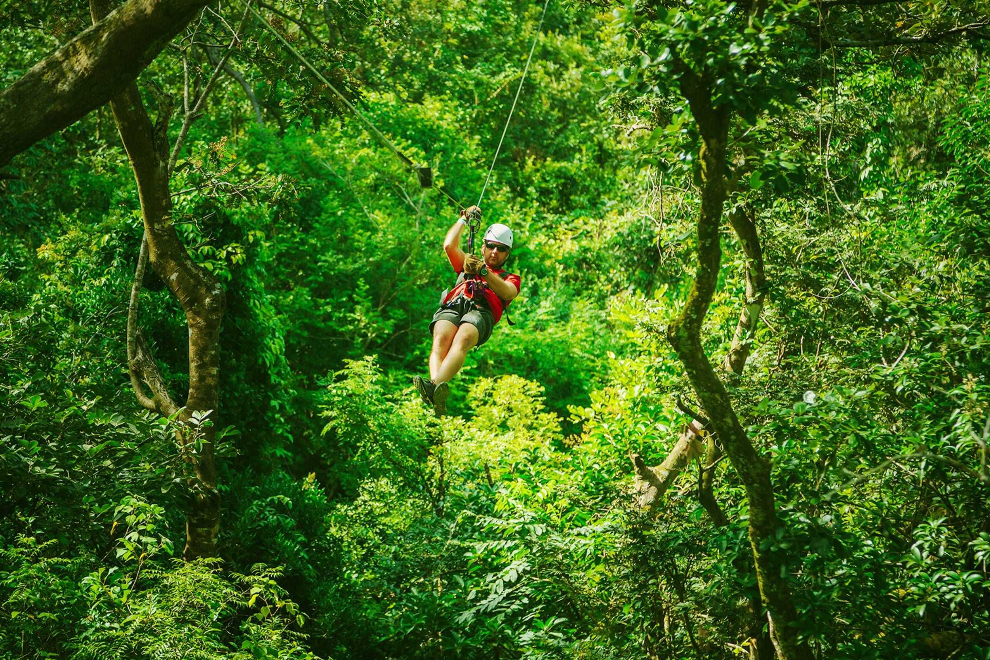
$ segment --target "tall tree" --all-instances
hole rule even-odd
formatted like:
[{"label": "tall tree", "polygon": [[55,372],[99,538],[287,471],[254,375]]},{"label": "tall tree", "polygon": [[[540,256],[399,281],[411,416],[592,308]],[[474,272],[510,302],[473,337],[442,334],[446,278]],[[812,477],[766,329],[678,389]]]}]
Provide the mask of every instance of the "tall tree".
[{"label": "tall tree", "polygon": [[[670,3],[667,7],[649,6],[631,20],[638,21],[641,56],[638,72],[646,89],[656,89],[654,75],[659,71],[672,77],[690,115],[698,144],[695,175],[701,201],[697,219],[697,262],[694,280],[680,314],[668,325],[667,338],[683,366],[694,391],[745,488],[749,507],[749,536],[762,602],[766,609],[772,643],[780,660],[804,660],[812,655],[801,639],[797,611],[786,578],[786,557],[770,547],[782,524],[778,519],[769,461],[759,455],[739,420],[728,391],[707,357],[702,338],[702,327],[716,290],[721,264],[721,229],[724,219],[724,207],[729,194],[730,130],[737,119],[752,121],[768,107],[770,97],[762,84],[768,59],[778,29],[775,18],[759,0],[741,6],[710,0],[696,3]],[[737,374],[746,360],[744,337],[752,327],[751,309],[745,308],[740,319],[741,333],[726,365],[727,371]],[[687,434],[679,442],[678,460],[685,460],[696,441]],[[661,485],[654,475],[652,485],[642,461],[635,463],[639,476],[647,476],[647,496]],[[736,227],[744,241],[756,237],[746,222]],[[778,2],[773,9],[786,12],[787,6]]]},{"label": "tall tree", "polygon": [[[153,125],[145,109],[136,83],[132,82],[109,101],[121,139],[128,155],[137,185],[145,233],[132,292],[128,323],[128,357],[132,383],[139,402],[146,408],[168,416],[175,415],[181,427],[177,435],[184,458],[193,468],[189,483],[192,490],[188,505],[184,559],[215,555],[219,524],[219,499],[215,458],[216,419],[219,396],[220,342],[219,337],[225,302],[224,290],[210,272],[194,262],[177,234],[172,217],[172,197],[169,184],[171,159],[167,131],[172,111],[171,101],[162,94],[157,122]],[[141,340],[136,326],[137,306],[146,256],[157,274],[185,311],[188,330],[188,361],[189,385],[185,403],[181,407],[172,399],[154,361]],[[94,22],[98,22],[109,13],[109,0],[91,0],[90,5]],[[197,103],[193,113],[187,113],[180,139],[187,133],[189,122],[200,109]],[[200,104],[209,92],[209,84],[199,97]],[[151,390],[150,396],[144,392],[144,384]]]}]

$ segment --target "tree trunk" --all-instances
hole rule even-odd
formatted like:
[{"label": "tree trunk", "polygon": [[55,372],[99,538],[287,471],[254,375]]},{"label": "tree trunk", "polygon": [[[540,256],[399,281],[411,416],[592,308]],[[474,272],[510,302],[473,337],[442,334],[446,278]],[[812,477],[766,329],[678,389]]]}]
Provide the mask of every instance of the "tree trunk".
[{"label": "tree trunk", "polygon": [[[747,258],[745,276],[746,287],[744,303],[730,347],[723,364],[723,370],[732,378],[738,379],[742,374],[751,351],[754,334],[764,305],[767,289],[762,251],[752,213],[745,207],[737,210],[730,215],[729,219]],[[704,469],[699,483],[699,500],[715,523],[720,526],[728,523],[713,494],[714,469]],[[724,453],[714,437],[709,437],[704,461],[706,466],[714,466]]]},{"label": "tree trunk", "polygon": [[[186,544],[183,555],[185,559],[214,555],[219,525],[219,502],[214,447],[215,428],[219,389],[219,334],[225,301],[224,292],[213,275],[193,262],[180,240],[172,222],[172,205],[169,185],[167,129],[171,108],[162,106],[157,127],[153,127],[144,107],[136,84],[132,82],[110,100],[116,124],[136,178],[146,237],[149,260],[153,268],[179,302],[186,316],[189,340],[188,350],[189,386],[186,404],[177,417],[183,426],[179,439],[184,459],[190,464],[194,476],[189,481],[192,492],[188,509]],[[106,0],[90,0],[94,22],[106,15],[109,8]],[[196,450],[197,438],[203,441],[201,451]]]},{"label": "tree trunk", "polygon": [[695,393],[745,487],[750,511],[749,534],[761,597],[768,611],[771,638],[780,660],[803,660],[812,658],[809,648],[798,640],[797,614],[786,580],[780,575],[785,563],[781,553],[770,549],[780,525],[777,518],[768,461],[759,456],[738,420],[725,387],[707,358],[701,342],[701,327],[715,291],[721,261],[720,228],[726,195],[726,155],[730,114],[726,106],[713,107],[711,87],[704,79],[688,74],[683,80],[682,90],[690,105],[702,137],[700,154],[701,208],[698,219],[698,263],[694,282],[681,313],[668,327],[668,340],[684,366]]},{"label": "tree trunk", "polygon": [[[715,466],[724,454],[715,437],[711,434],[703,444],[696,434],[689,430],[683,432],[663,463],[653,467],[647,466],[638,454],[631,456],[637,478],[635,488],[638,506],[650,510],[656,509],[669,488],[693,457],[704,455],[698,493],[699,501],[717,526],[727,525],[729,521],[715,499],[713,492]],[[738,378],[742,373],[751,351],[753,334],[765,301],[767,286],[761,247],[752,213],[747,209],[739,209],[730,216],[730,221],[739,239],[747,259],[745,276],[746,282],[745,300],[729,351],[722,368],[732,377]]]},{"label": "tree trunk", "polygon": [[[684,432],[663,463],[655,467],[647,467],[638,455],[632,456],[637,477],[636,486],[637,504],[642,508],[653,510],[659,505],[666,491],[695,455],[701,458],[698,499],[714,524],[719,527],[729,525],[729,520],[721,509],[713,493],[715,468],[725,453],[714,435],[709,435],[703,444],[696,434],[689,430]],[[745,276],[746,286],[744,303],[730,347],[722,366],[730,378],[740,378],[751,351],[753,335],[765,302],[767,287],[762,251],[753,216],[749,209],[742,208],[735,211],[729,218],[747,258]],[[752,660],[762,660],[773,655],[773,644],[764,626],[763,605],[757,593],[751,601],[752,620],[748,627]]]},{"label": "tree trunk", "polygon": [[130,0],[111,13],[104,14],[99,21],[32,68],[18,80],[0,93],[0,167],[5,166],[13,157],[47,136],[68,126],[108,101],[136,79],[138,75],[205,4],[206,0]]}]

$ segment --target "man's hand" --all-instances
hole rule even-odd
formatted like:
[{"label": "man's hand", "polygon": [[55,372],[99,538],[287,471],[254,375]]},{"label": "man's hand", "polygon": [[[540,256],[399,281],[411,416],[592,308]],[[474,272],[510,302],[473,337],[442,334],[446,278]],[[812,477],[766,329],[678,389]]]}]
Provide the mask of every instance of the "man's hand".
[{"label": "man's hand", "polygon": [[465,218],[469,225],[476,226],[480,223],[482,216],[481,210],[477,205],[473,205],[461,211],[461,217]]},{"label": "man's hand", "polygon": [[473,275],[477,275],[484,264],[484,261],[476,255],[470,254],[465,256],[463,269],[465,274]]}]

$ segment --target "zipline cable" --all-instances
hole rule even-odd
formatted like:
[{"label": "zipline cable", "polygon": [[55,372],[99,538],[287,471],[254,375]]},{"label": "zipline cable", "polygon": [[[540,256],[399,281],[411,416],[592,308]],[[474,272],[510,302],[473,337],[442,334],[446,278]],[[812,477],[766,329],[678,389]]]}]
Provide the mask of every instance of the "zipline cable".
[{"label": "zipline cable", "polygon": [[[363,122],[373,133],[384,144],[406,165],[411,169],[416,170],[417,174],[421,174],[422,169],[406,156],[353,105],[342,92],[331,83],[276,30],[251,5],[250,10],[259,21],[305,66],[343,102],[349,110]],[[444,186],[436,186],[432,184],[432,172],[429,176],[431,183],[423,187],[434,187],[456,205],[459,209],[464,209],[463,205],[445,190]],[[420,175],[421,184],[424,179]]]},{"label": "zipline cable", "polygon": [[480,196],[477,205],[480,206],[484,196],[493,170],[495,165],[518,99],[526,77],[535,48],[537,42],[539,38],[544,20],[550,0],[545,0],[545,2],[538,28],[531,47],[516,93],[497,148],[489,170]]}]

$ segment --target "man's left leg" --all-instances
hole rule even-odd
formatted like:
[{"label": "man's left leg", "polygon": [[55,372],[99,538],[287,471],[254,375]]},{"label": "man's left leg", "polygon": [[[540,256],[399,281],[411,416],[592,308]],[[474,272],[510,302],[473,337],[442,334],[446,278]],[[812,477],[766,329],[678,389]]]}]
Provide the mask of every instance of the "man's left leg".
[{"label": "man's left leg", "polygon": [[450,347],[434,379],[437,384],[448,382],[463,366],[468,351],[478,343],[479,329],[470,323],[462,323],[458,328]]}]

